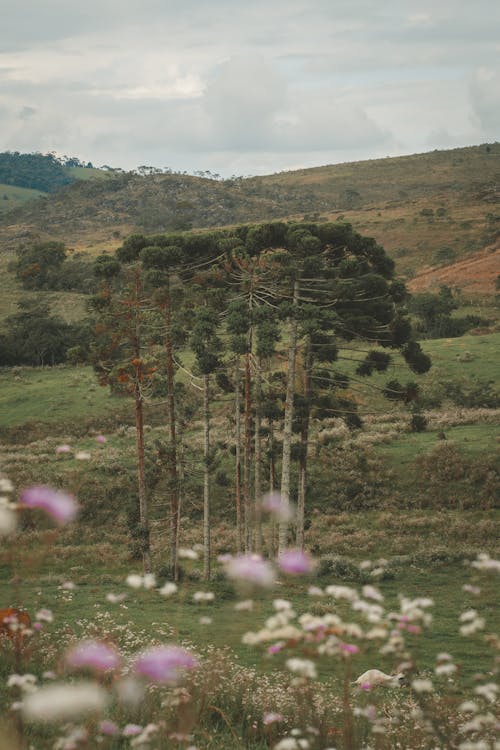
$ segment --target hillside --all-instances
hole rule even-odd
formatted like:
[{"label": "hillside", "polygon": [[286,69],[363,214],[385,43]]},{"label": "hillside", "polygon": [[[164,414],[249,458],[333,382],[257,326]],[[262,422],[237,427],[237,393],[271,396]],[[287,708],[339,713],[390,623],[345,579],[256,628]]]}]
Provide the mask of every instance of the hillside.
[{"label": "hillside", "polygon": [[[409,279],[431,268],[440,269],[481,253],[494,262],[475,265],[472,293],[493,294],[492,282],[500,234],[500,143],[495,144],[313,168],[260,177],[218,180],[179,174],[154,174],[145,176],[129,173],[107,173],[96,170],[75,170],[76,181],[53,194],[28,203],[0,217],[0,252],[9,254],[20,244],[36,238],[62,240],[71,248],[95,253],[115,248],[128,233],[137,231],[150,233],[281,218],[324,217],[334,219],[341,216],[350,221],[359,232],[375,237],[396,260],[399,273]],[[453,278],[460,287],[468,280],[469,267],[467,262],[458,266]],[[439,282],[439,274],[426,277],[429,283]]]}]

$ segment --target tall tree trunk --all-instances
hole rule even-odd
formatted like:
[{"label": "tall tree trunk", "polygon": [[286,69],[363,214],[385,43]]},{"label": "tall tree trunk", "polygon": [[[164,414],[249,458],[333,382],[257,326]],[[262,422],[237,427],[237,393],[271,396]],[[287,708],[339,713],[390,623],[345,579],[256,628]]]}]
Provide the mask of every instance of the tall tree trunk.
[{"label": "tall tree trunk", "polygon": [[167,281],[164,306],[165,316],[165,338],[166,372],[167,408],[167,425],[169,433],[169,451],[168,460],[169,464],[170,528],[170,564],[174,580],[178,581],[178,481],[177,458],[176,425],[174,382],[174,367],[172,349],[171,326],[171,302],[169,281]]},{"label": "tall tree trunk", "polygon": [[141,353],[141,341],[140,308],[142,293],[142,285],[140,271],[136,270],[134,276],[134,294],[133,313],[135,320],[133,335],[134,365],[134,402],[136,437],[137,465],[139,508],[141,531],[141,545],[143,561],[143,569],[145,573],[151,572],[150,536],[147,491],[145,472],[145,451],[144,430],[143,399],[141,389],[141,382],[143,378]]},{"label": "tall tree trunk", "polygon": [[140,523],[141,527],[141,543],[144,573],[151,572],[150,538],[147,494],[145,474],[145,452],[144,435],[143,402],[138,381],[136,382],[134,388],[135,421],[136,435],[137,467],[139,506]]},{"label": "tall tree trunk", "polygon": [[237,538],[237,550],[240,554],[244,547],[243,523],[242,514],[242,499],[241,476],[241,426],[240,403],[240,384],[239,357],[237,357],[235,368],[235,492],[236,514]]},{"label": "tall tree trunk", "polygon": [[203,576],[205,581],[210,581],[210,554],[211,550],[210,523],[210,423],[209,396],[210,376],[206,373],[203,377],[204,431],[204,467],[203,474],[204,478],[203,485],[204,490],[203,495],[204,501],[203,506],[204,510],[203,523],[204,552]]},{"label": "tall tree trunk", "polygon": [[[294,406],[294,389],[298,323],[294,308],[290,322],[287,383],[284,422],[282,460],[281,491],[281,506],[283,514],[279,524],[278,554],[287,548],[288,542],[288,528],[289,522],[287,517],[290,505],[291,446],[292,442],[292,429]],[[299,284],[297,279],[294,283],[292,304],[295,309],[298,305],[299,289]]]},{"label": "tall tree trunk", "polygon": [[296,543],[299,548],[303,550],[304,544],[304,529],[305,503],[307,487],[308,440],[309,436],[310,412],[311,384],[311,379],[313,360],[313,355],[310,336],[307,336],[306,349],[304,359],[303,390],[304,392],[305,412],[302,421],[300,439],[300,452],[299,475],[296,526]]},{"label": "tall tree trunk", "polygon": [[260,357],[256,364],[255,383],[255,396],[254,400],[255,404],[254,451],[254,506],[255,528],[255,550],[259,555],[262,550],[262,510],[261,506],[262,500],[261,471],[262,455],[261,430],[261,363]]},{"label": "tall tree trunk", "polygon": [[252,519],[251,496],[250,486],[251,484],[251,365],[250,360],[251,354],[251,350],[246,352],[245,357],[244,407],[244,450],[243,483],[244,523],[244,548],[247,553],[251,551],[252,541],[251,537],[252,531]]}]

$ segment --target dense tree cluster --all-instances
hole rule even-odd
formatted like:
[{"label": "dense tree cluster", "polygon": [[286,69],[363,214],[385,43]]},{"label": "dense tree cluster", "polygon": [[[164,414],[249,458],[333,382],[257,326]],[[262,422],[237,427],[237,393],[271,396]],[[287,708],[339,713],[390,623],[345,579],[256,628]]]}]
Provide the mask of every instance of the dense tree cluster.
[{"label": "dense tree cluster", "polygon": [[52,154],[8,152],[2,152],[0,156],[0,183],[20,187],[34,189],[44,192],[50,193],[73,182],[75,178],[71,176],[66,166],[84,166],[75,158],[64,161]]},{"label": "dense tree cluster", "polygon": [[[92,357],[100,382],[133,397],[136,418],[138,483],[142,548],[145,568],[150,565],[148,491],[145,471],[144,404],[157,394],[160,381],[166,406],[167,441],[160,459],[166,469],[172,576],[177,576],[177,546],[182,484],[178,416],[180,410],[175,381],[179,369],[187,372],[180,355],[189,345],[195,356],[189,378],[203,394],[204,453],[205,578],[210,577],[210,486],[215,451],[210,439],[212,413],[217,392],[231,401],[228,441],[234,448],[234,501],[239,548],[248,552],[262,550],[262,494],[279,488],[281,499],[278,535],[270,542],[282,550],[290,543],[289,499],[296,498],[295,543],[302,546],[308,481],[307,466],[310,423],[328,416],[342,416],[352,427],[360,424],[350,386],[350,379],[338,366],[339,352],[357,340],[358,376],[385,371],[392,361],[391,351],[399,350],[414,373],[426,372],[431,363],[414,338],[405,307],[406,289],[393,279],[394,263],[374,240],[357,234],[348,223],[289,223],[278,222],[212,232],[130,236],[113,257],[105,255],[96,260],[96,272],[101,280],[101,292],[92,299],[98,319]],[[299,487],[292,487],[292,460],[299,460]],[[277,465],[282,472],[278,483]]]},{"label": "dense tree cluster", "polygon": [[9,264],[9,269],[21,283],[22,287],[27,290],[62,291],[73,291],[85,293],[90,293],[96,290],[96,280],[93,271],[93,264],[84,253],[69,253],[63,242],[51,241],[40,241],[29,245],[20,247],[16,251],[17,259]]}]

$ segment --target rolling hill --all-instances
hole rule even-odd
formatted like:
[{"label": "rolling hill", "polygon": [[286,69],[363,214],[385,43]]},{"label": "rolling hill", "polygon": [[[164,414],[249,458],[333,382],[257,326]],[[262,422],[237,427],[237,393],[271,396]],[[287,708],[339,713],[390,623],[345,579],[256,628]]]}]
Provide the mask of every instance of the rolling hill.
[{"label": "rolling hill", "polygon": [[182,174],[153,174],[145,176],[117,171],[109,173],[98,170],[75,170],[76,181],[54,193],[30,200],[0,216],[0,256],[10,257],[17,246],[38,239],[60,239],[70,248],[96,253],[113,250],[131,232],[151,233],[286,218],[346,218],[360,232],[375,237],[396,260],[398,272],[416,289],[432,288],[443,282],[468,288],[470,294],[493,295],[500,264],[500,143],[428,153],[340,164],[257,177],[220,180]]}]

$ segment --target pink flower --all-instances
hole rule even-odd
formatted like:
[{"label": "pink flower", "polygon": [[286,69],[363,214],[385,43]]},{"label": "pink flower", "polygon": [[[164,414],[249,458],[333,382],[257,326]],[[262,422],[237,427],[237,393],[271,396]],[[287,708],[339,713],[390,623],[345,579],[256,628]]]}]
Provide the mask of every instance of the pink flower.
[{"label": "pink flower", "polygon": [[142,652],[136,660],[133,667],[136,672],[146,677],[155,682],[168,683],[176,683],[184,671],[193,669],[198,666],[198,661],[193,655],[183,648],[176,646],[158,646]]},{"label": "pink flower", "polygon": [[43,627],[42,623],[38,622],[34,622],[33,625],[33,629],[34,629],[38,631],[42,629]]},{"label": "pink flower", "polygon": [[104,643],[93,640],[85,640],[76,645],[67,652],[65,659],[68,665],[75,668],[86,667],[103,672],[117,668],[119,664],[119,659],[118,655],[114,649]]},{"label": "pink flower", "polygon": [[293,517],[293,510],[290,504],[284,504],[281,494],[276,492],[274,493],[269,493],[263,497],[261,503],[262,509],[268,512],[278,520],[283,522],[290,521]]},{"label": "pink flower", "polygon": [[113,721],[109,720],[102,720],[99,725],[99,730],[103,735],[113,736],[119,733],[119,728]]},{"label": "pink flower", "polygon": [[314,565],[314,561],[308,553],[298,549],[290,549],[282,552],[278,558],[278,566],[283,572],[294,575],[300,575],[312,572]]},{"label": "pink flower", "polygon": [[241,555],[239,556],[230,558],[225,564],[227,576],[232,579],[249,583],[264,587],[268,587],[273,584],[275,577],[275,573],[271,564],[258,555]]},{"label": "pink flower", "polygon": [[285,641],[279,641],[274,644],[268,647],[266,652],[272,655],[277,653],[282,650],[285,645],[286,645]]},{"label": "pink flower", "polygon": [[62,445],[57,446],[55,450],[56,454],[61,454],[70,453],[72,449],[71,449],[70,445],[66,444],[62,444]]},{"label": "pink flower", "polygon": [[122,732],[122,736],[127,737],[135,736],[141,733],[143,729],[143,727],[139,725],[133,724],[127,724],[124,728]]},{"label": "pink flower", "polygon": [[103,435],[102,434],[95,437],[95,441],[100,444],[104,444],[107,442],[107,438]]},{"label": "pink flower", "polygon": [[21,493],[20,502],[22,506],[33,508],[40,508],[50,515],[60,526],[71,521],[76,517],[78,510],[78,505],[73,497],[60,491],[51,488],[47,486],[40,485],[30,487],[26,489]]},{"label": "pink flower", "polygon": [[281,722],[284,718],[282,714],[274,712],[268,712],[263,714],[263,723],[264,725],[268,725],[277,722]]},{"label": "pink flower", "polygon": [[349,655],[359,653],[359,647],[354,644],[342,643],[341,643],[339,647],[341,651]]}]

